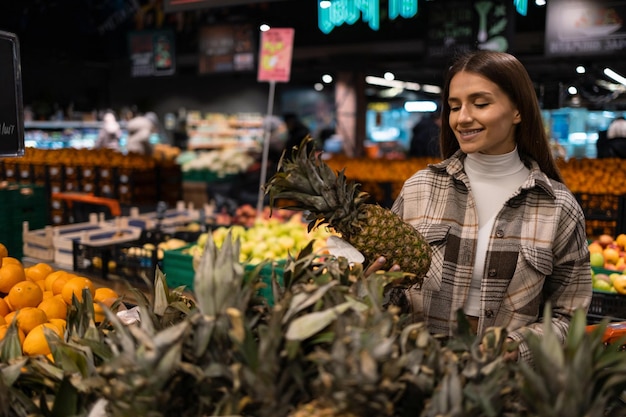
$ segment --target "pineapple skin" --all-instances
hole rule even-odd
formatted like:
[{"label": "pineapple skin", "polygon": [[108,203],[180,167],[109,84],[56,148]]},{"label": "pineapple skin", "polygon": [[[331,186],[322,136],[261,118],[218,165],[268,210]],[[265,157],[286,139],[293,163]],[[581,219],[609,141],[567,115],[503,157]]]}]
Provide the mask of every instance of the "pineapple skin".
[{"label": "pineapple skin", "polygon": [[341,223],[336,225],[337,230],[344,236],[348,236],[347,240],[364,255],[367,261],[371,262],[381,256],[385,257],[387,261],[383,268],[390,269],[394,264],[398,264],[404,272],[408,272],[415,275],[408,284],[421,283],[430,266],[432,251],[430,246],[421,234],[412,226],[404,221],[395,213],[378,205],[372,204],[363,204],[360,208],[363,215],[357,216],[358,220],[350,225],[352,230],[358,230],[357,233],[344,233]]}]

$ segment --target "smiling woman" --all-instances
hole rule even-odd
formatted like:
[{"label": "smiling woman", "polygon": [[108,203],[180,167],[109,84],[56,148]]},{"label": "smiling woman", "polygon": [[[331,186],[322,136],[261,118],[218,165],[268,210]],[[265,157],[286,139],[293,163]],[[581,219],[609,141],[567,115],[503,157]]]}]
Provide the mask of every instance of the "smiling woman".
[{"label": "smiling woman", "polygon": [[409,288],[406,293],[414,319],[424,321],[432,333],[453,336],[457,328],[458,312],[465,313],[478,335],[493,326],[507,329],[509,341],[516,347],[504,358],[532,362],[533,358],[526,341],[528,334],[542,334],[540,315],[546,302],[552,306],[552,322],[558,338],[563,343],[574,311],[581,309],[586,313],[591,301],[592,284],[589,252],[585,232],[585,217],[573,194],[566,188],[550,151],[533,85],[523,65],[512,54],[475,50],[462,56],[450,67],[445,81],[442,103],[442,129],[440,138],[443,160],[417,172],[406,181],[392,209],[421,233],[432,247],[432,261],[422,285]]}]

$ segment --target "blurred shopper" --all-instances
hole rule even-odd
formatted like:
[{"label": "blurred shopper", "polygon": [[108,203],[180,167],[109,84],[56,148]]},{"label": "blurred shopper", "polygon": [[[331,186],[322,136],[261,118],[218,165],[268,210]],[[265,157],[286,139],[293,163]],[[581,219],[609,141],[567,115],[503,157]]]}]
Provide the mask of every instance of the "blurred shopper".
[{"label": "blurred shopper", "polygon": [[626,158],[626,119],[623,117],[618,117],[611,122],[606,133],[606,140],[603,140],[599,134],[598,143],[598,157]]},{"label": "blurred shopper", "polygon": [[102,127],[100,128],[97,139],[94,145],[94,148],[99,149],[104,148],[118,150],[120,149],[120,140],[122,133],[120,125],[117,120],[115,114],[108,110],[103,117]]},{"label": "blurred shopper", "polygon": [[309,134],[310,134],[310,130],[295,113],[284,113],[283,116],[283,120],[287,128],[287,140],[284,147],[288,152],[295,146],[299,146],[303,138]]},{"label": "blurred shopper", "polygon": [[412,130],[412,136],[409,149],[408,156],[413,157],[441,157],[439,138],[441,127],[441,115],[438,111],[422,117],[422,118],[419,122],[415,124]]},{"label": "blurred shopper", "polygon": [[127,151],[129,152],[146,155],[152,155],[153,151],[153,145],[150,140],[153,133],[156,133],[158,123],[158,119],[154,113],[149,112],[144,115],[136,116],[127,122],[128,137],[126,147]]}]

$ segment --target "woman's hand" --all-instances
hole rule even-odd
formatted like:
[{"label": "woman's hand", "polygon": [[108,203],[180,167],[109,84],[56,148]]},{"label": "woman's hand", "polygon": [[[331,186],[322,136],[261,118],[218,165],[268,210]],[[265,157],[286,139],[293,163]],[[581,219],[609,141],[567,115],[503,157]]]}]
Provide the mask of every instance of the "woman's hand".
[{"label": "woman's hand", "polygon": [[[365,271],[365,276],[368,276],[382,269],[386,262],[386,258],[382,256],[375,260],[377,261],[372,262]],[[400,267],[398,264],[394,264],[389,271],[394,272],[400,271]]]}]

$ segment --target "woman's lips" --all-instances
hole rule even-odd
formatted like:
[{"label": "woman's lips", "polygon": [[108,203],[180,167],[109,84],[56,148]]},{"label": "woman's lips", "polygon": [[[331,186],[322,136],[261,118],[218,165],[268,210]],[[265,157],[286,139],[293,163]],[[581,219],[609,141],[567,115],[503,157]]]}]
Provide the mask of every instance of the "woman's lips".
[{"label": "woman's lips", "polygon": [[472,129],[474,130],[470,130],[458,131],[461,139],[468,140],[472,139],[484,129]]}]

